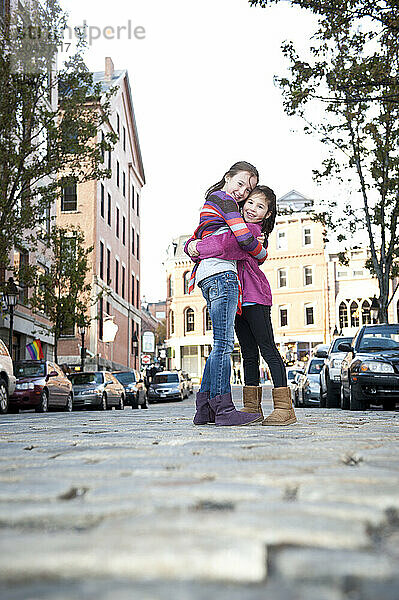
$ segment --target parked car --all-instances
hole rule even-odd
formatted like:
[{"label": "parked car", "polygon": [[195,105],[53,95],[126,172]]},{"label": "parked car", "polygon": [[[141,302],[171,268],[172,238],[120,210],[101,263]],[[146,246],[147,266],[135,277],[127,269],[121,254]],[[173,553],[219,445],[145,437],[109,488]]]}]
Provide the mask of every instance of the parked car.
[{"label": "parked car", "polygon": [[288,385],[291,389],[291,395],[294,406],[299,406],[299,400],[298,389],[299,381],[302,375],[303,375],[303,371],[302,371],[295,373],[294,378],[294,379],[290,381]]},{"label": "parked car", "polygon": [[298,367],[290,367],[289,369],[288,367],[286,371],[287,375],[287,382],[288,386],[292,388],[293,384],[294,386],[295,377],[298,373],[303,375],[304,371],[302,368]]},{"label": "parked car", "polygon": [[327,358],[328,351],[329,349],[329,345],[327,344],[319,344],[313,348],[312,353],[313,357],[322,358]]},{"label": "parked car", "polygon": [[297,402],[296,406],[319,406],[320,400],[320,373],[324,363],[324,358],[311,358],[308,363],[304,374],[301,374],[298,378],[296,394]]},{"label": "parked car", "polygon": [[186,372],[182,372],[181,374],[183,378],[183,382],[185,389],[186,393],[186,397],[187,397],[193,393],[193,384],[190,375]]},{"label": "parked car", "polygon": [[70,412],[73,408],[73,395],[72,384],[58,365],[53,362],[42,360],[24,360],[14,363],[14,371],[17,379],[15,391],[9,398],[10,404],[9,408],[10,412],[19,412],[20,409],[28,409],[33,408],[38,412],[46,412],[52,408],[56,408],[66,410]]},{"label": "parked car", "polygon": [[74,407],[79,408],[94,407],[100,410],[112,409],[113,405],[116,409],[123,410],[125,401],[125,393],[123,385],[109,372],[103,371],[87,372],[73,373],[68,376],[73,385],[74,399]]},{"label": "parked car", "polygon": [[147,396],[149,404],[150,403],[168,400],[183,400],[184,396],[184,388],[183,379],[179,372],[172,371],[163,371],[155,375],[148,389]]},{"label": "parked car", "polygon": [[346,353],[341,366],[341,408],[353,410],[363,410],[369,408],[371,404],[383,406],[384,410],[394,410],[399,399],[399,324],[379,324],[377,325],[365,325],[359,329],[351,344],[345,343],[339,344],[338,350]]},{"label": "parked car", "polygon": [[7,347],[4,342],[0,339],[0,413],[5,413],[8,411],[9,403],[9,398],[14,392],[16,384],[16,379],[14,375],[12,359],[9,354]]},{"label": "parked car", "polygon": [[330,408],[339,407],[340,405],[341,368],[342,361],[346,353],[338,350],[339,343],[346,343],[351,344],[352,341],[352,337],[338,337],[332,341],[328,351],[328,354],[320,375],[320,406]]},{"label": "parked car", "polygon": [[144,382],[136,370],[130,370],[128,371],[115,371],[112,373],[115,377],[122,385],[124,387],[125,395],[125,404],[130,406],[134,409],[138,409],[140,405],[143,408],[148,408],[146,393]]}]

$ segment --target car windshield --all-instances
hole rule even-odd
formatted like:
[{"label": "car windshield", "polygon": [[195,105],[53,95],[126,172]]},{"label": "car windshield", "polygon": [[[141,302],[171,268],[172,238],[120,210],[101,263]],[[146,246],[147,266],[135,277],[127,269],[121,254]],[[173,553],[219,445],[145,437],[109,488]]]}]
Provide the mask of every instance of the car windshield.
[{"label": "car windshield", "polygon": [[324,359],[314,359],[310,362],[308,370],[308,374],[318,374],[320,373],[324,363]]},{"label": "car windshield", "polygon": [[69,379],[70,379],[73,385],[101,384],[104,380],[104,377],[102,373],[78,373],[69,375]]},{"label": "car windshield", "polygon": [[36,377],[45,376],[45,363],[42,363],[33,361],[26,363],[16,363],[14,371],[16,377]]},{"label": "car windshield", "polygon": [[113,374],[119,382],[126,385],[131,383],[135,383],[136,379],[134,373],[130,372],[122,372],[118,373],[113,373]]},{"label": "car windshield", "polygon": [[294,380],[296,375],[299,372],[295,370],[292,370],[287,372],[287,379],[290,380]]},{"label": "car windshield", "polygon": [[399,326],[395,325],[382,325],[382,326],[370,328],[365,328],[359,347],[359,351],[364,351],[399,350]]},{"label": "car windshield", "polygon": [[178,374],[172,373],[168,373],[164,374],[158,374],[154,377],[154,381],[153,379],[154,384],[171,383],[178,383],[179,379],[178,378]]},{"label": "car windshield", "polygon": [[351,344],[353,338],[349,337],[344,337],[346,338],[338,338],[335,340],[333,345],[331,349],[331,353],[336,352],[340,352],[338,349],[339,344],[344,343]]}]

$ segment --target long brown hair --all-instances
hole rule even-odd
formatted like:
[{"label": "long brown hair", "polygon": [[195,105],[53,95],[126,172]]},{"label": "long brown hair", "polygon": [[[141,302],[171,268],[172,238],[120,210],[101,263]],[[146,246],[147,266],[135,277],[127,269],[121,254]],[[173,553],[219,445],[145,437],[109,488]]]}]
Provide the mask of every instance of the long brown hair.
[{"label": "long brown hair", "polygon": [[240,172],[247,172],[256,177],[256,181],[259,182],[259,174],[256,168],[251,164],[245,161],[239,161],[231,166],[229,170],[224,174],[223,178],[208,189],[205,194],[205,200],[214,192],[223,188],[226,182],[226,176],[232,177],[236,175]]},{"label": "long brown hair", "polygon": [[268,202],[268,210],[267,212],[271,214],[262,220],[261,229],[262,233],[264,233],[267,239],[274,227],[277,213],[277,205],[276,196],[273,190],[267,186],[261,185],[257,185],[251,192],[249,196],[246,200],[239,202],[240,209],[242,209],[245,203],[252,194],[261,193],[263,194]]}]

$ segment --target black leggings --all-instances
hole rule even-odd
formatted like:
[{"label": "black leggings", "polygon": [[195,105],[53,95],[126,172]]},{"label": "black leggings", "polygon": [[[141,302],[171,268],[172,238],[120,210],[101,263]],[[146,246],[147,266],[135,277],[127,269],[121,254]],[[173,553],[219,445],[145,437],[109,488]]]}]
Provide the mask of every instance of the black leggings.
[{"label": "black leggings", "polygon": [[287,383],[286,370],[281,356],[275,344],[273,330],[271,320],[271,307],[257,304],[242,307],[242,315],[236,315],[235,324],[235,329],[240,345],[243,358],[244,376],[244,384],[250,386],[259,386],[259,349],[262,356],[268,365],[273,379],[274,387],[286,387]]}]

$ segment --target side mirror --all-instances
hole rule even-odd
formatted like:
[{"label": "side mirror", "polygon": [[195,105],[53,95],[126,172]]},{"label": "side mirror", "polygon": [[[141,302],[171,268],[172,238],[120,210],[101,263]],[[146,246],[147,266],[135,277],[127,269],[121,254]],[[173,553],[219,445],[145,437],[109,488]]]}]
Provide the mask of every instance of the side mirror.
[{"label": "side mirror", "polygon": [[341,352],[347,352],[347,353],[352,351],[352,345],[346,342],[343,342],[338,345],[338,350]]}]

